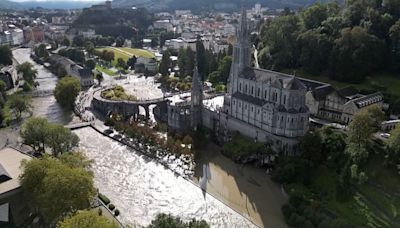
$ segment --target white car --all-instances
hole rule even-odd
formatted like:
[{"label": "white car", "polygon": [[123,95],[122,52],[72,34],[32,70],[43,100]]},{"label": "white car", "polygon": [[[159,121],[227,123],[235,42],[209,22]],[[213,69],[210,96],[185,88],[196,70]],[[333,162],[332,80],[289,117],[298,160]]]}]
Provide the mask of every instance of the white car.
[{"label": "white car", "polygon": [[390,136],[390,134],[388,133],[381,133],[380,136],[384,138],[389,138]]}]

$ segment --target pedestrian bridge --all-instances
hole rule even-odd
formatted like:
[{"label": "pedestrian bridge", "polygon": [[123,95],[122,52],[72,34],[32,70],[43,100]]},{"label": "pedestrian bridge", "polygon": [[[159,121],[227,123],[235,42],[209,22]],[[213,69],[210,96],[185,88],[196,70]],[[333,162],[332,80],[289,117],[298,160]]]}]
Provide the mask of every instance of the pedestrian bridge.
[{"label": "pedestrian bridge", "polygon": [[50,96],[54,94],[53,90],[49,90],[51,89],[47,90],[34,90],[30,93],[27,94],[29,94],[33,97],[43,97]]}]

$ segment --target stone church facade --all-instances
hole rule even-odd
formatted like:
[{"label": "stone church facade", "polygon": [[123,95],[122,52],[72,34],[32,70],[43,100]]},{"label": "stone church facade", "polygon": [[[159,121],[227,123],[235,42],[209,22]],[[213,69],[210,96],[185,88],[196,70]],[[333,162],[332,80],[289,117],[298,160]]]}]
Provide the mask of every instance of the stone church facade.
[{"label": "stone church facade", "polygon": [[249,35],[245,10],[243,9],[242,16],[237,34],[237,41],[234,46],[232,64],[227,87],[228,91],[223,98],[223,105],[217,109],[203,106],[203,97],[202,84],[196,69],[194,73],[192,88],[191,99],[176,103],[170,102],[168,106],[168,126],[175,130],[195,129],[199,125],[209,128],[221,135],[227,135],[236,131],[257,141],[268,143],[273,150],[288,154],[295,154],[299,151],[298,146],[299,138],[305,135],[308,129],[309,110],[305,102],[307,87],[302,81],[294,76],[251,67],[251,45],[249,41]]}]

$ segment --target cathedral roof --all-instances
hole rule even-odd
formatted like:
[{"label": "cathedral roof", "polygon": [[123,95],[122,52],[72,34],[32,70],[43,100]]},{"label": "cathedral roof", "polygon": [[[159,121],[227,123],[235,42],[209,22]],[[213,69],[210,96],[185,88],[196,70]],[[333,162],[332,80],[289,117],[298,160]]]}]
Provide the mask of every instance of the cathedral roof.
[{"label": "cathedral roof", "polygon": [[270,83],[275,86],[280,87],[281,87],[293,90],[305,89],[308,87],[304,83],[305,80],[308,84],[314,83],[313,81],[305,79],[301,79],[296,77],[295,76],[277,72],[267,70],[263,69],[246,67],[242,72],[239,76],[239,77],[264,83]]},{"label": "cathedral roof", "polygon": [[327,85],[322,86],[315,88],[312,92],[313,95],[316,100],[323,100],[327,97],[326,96],[335,91],[335,90],[332,86],[327,84]]},{"label": "cathedral roof", "polygon": [[263,100],[256,97],[255,97],[241,93],[237,92],[232,95],[233,99],[234,98],[245,101],[249,103],[251,103],[259,106],[263,106],[267,102]]}]

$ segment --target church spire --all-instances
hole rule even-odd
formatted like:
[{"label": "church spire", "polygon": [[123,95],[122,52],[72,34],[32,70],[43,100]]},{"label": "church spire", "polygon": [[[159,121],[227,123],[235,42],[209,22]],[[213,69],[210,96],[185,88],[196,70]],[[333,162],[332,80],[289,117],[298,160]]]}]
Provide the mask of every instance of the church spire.
[{"label": "church spire", "polygon": [[248,37],[248,33],[247,16],[246,9],[245,9],[243,1],[242,0],[241,13],[240,26],[240,30],[238,32],[238,41],[241,42],[246,41]]},{"label": "church spire", "polygon": [[192,81],[191,96],[191,124],[193,129],[196,130],[201,124],[201,120],[202,116],[201,116],[203,100],[203,84],[201,80],[201,78],[198,71],[197,62],[196,65],[194,69]]}]

